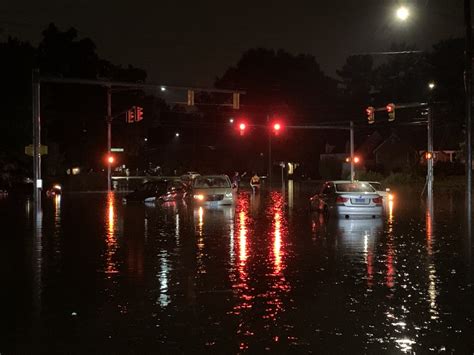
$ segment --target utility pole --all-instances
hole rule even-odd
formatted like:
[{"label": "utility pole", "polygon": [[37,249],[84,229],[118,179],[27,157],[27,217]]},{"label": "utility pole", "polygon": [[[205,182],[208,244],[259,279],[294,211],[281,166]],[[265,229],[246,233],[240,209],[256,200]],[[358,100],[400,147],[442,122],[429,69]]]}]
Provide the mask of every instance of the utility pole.
[{"label": "utility pole", "polygon": [[[267,173],[269,181],[271,184],[272,176],[272,133],[270,129],[268,129],[268,175]],[[270,122],[270,115],[267,115],[267,128]]]},{"label": "utility pole", "polygon": [[471,223],[472,195],[472,163],[471,130],[472,92],[472,45],[471,4],[471,0],[464,0],[464,10],[465,28],[466,32],[465,37],[465,88],[466,112],[466,158],[466,204],[467,204],[466,208],[469,225]]},{"label": "utility pole", "polygon": [[35,207],[35,211],[39,212],[41,209],[41,192],[42,188],[41,169],[41,136],[40,113],[40,78],[39,69],[34,69],[32,75],[32,124],[33,132],[32,130],[33,146],[33,169],[34,189],[33,196]]},{"label": "utility pole", "polygon": [[353,121],[350,121],[350,178],[351,182],[353,182],[355,178],[354,161],[354,128]]},{"label": "utility pole", "polygon": [[432,108],[430,104],[427,109],[427,142],[428,140],[427,147],[427,151],[432,154],[431,158],[427,160],[427,188],[428,196],[431,198],[433,194],[433,182],[434,178],[433,171],[434,160],[433,145],[433,127]]},{"label": "utility pole", "polygon": [[[112,135],[111,126],[112,122],[111,103],[111,87],[107,87],[107,114],[106,118],[107,126],[107,156],[109,157],[111,153],[111,145]],[[107,161],[107,189],[109,193],[111,190],[111,163]]]}]

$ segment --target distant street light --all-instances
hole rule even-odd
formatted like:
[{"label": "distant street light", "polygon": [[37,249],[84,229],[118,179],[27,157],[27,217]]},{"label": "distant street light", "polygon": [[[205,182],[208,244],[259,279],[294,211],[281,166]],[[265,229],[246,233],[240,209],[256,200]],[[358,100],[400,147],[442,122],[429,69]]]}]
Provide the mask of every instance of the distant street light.
[{"label": "distant street light", "polygon": [[408,8],[404,6],[400,6],[396,11],[396,17],[401,21],[406,21],[410,15],[409,9]]},{"label": "distant street light", "polygon": [[146,142],[149,140],[145,137],[144,140]]},{"label": "distant street light", "polygon": [[178,133],[177,131],[175,134],[175,137],[179,137],[180,135],[179,131]]},{"label": "distant street light", "polygon": [[160,90],[163,92],[164,91],[166,91],[166,87],[165,86],[161,86]]},{"label": "distant street light", "polygon": [[229,124],[230,122],[232,124],[234,121],[233,117],[232,119],[231,117],[229,120]]},{"label": "distant street light", "polygon": [[434,82],[429,82],[428,86],[430,90],[433,90],[436,86]]}]

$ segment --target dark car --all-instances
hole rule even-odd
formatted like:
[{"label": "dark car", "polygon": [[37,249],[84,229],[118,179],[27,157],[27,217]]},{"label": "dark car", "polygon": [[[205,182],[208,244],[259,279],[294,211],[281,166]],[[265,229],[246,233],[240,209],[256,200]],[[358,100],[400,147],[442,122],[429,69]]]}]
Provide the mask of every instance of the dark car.
[{"label": "dark car", "polygon": [[166,202],[182,200],[186,191],[186,187],[182,182],[174,180],[160,180],[156,181],[149,181],[143,184],[136,190],[123,198],[123,202],[155,202],[157,201]]},{"label": "dark car", "polygon": [[168,182],[164,180],[159,181],[150,181],[146,182],[133,192],[127,195],[123,198],[123,202],[150,202],[155,201],[156,198],[166,193],[168,186]]},{"label": "dark car", "polygon": [[168,184],[167,188],[166,193],[162,194],[158,197],[159,200],[163,202],[170,202],[183,200],[188,190],[188,186],[184,183],[180,181],[169,181]]}]

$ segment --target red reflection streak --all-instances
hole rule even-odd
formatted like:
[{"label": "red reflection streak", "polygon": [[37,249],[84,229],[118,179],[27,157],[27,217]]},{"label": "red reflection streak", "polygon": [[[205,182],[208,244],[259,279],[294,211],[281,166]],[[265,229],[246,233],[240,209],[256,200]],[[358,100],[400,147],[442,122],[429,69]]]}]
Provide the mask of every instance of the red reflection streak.
[{"label": "red reflection streak", "polygon": [[428,256],[432,256],[432,245],[433,229],[433,225],[432,216],[429,208],[427,208],[426,213],[426,232],[427,246],[427,250]]},{"label": "red reflection streak", "polygon": [[246,220],[246,216],[244,211],[239,212],[239,248],[240,266],[245,267],[245,265],[247,257],[247,239],[246,241],[247,235]]},{"label": "red reflection streak", "polygon": [[281,272],[281,216],[279,212],[276,212],[275,215],[274,222],[275,226],[274,231],[274,246],[273,244],[274,260],[275,274],[280,274]]},{"label": "red reflection streak", "polygon": [[106,242],[107,246],[106,259],[106,273],[118,273],[115,262],[113,260],[113,258],[117,248],[117,242],[115,232],[115,195],[111,192],[109,192],[107,198],[107,229]]},{"label": "red reflection streak", "polygon": [[271,258],[273,261],[273,282],[270,289],[265,294],[267,307],[263,316],[264,319],[277,320],[278,314],[284,311],[284,307],[283,294],[289,291],[290,287],[283,273],[286,268],[284,246],[284,240],[288,232],[285,221],[284,208],[284,196],[279,192],[271,192],[271,198],[272,204],[269,211],[273,217],[273,229],[271,234],[273,243],[273,248]]},{"label": "red reflection streak", "polygon": [[369,251],[367,255],[367,284],[370,289],[373,285],[373,258],[372,251]]},{"label": "red reflection streak", "polygon": [[[248,256],[247,233],[248,235],[248,215],[249,209],[248,200],[240,199],[238,208],[240,211],[238,214],[238,219],[237,228],[239,235],[238,237],[239,259],[237,266],[238,277],[238,281],[232,280],[234,283],[234,288],[238,290],[240,302],[235,305],[233,309],[233,314],[240,315],[246,309],[252,308],[252,301],[254,297],[250,293],[250,288],[248,284],[247,262]],[[238,333],[247,333],[242,328],[244,324],[240,323]]]},{"label": "red reflection streak", "polygon": [[393,288],[395,283],[395,275],[394,258],[395,250],[394,252],[393,235],[393,214],[394,200],[389,201],[388,212],[388,243],[387,245],[388,247],[386,263],[386,286],[389,288]]}]

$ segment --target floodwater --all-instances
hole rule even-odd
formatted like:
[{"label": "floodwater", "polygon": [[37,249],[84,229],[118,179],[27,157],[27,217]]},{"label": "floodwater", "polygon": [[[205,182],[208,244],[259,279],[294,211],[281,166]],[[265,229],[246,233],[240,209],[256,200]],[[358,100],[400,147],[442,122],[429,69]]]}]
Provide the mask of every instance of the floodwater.
[{"label": "floodwater", "polygon": [[442,352],[472,353],[474,349],[474,299],[470,244],[463,226],[464,202],[462,194],[442,193],[435,196],[433,208],[414,192],[399,192],[383,219],[325,219],[308,209],[309,190],[291,182],[287,187],[253,195],[248,191],[241,192],[235,207],[208,208],[169,204],[160,206],[137,204],[122,205],[120,194],[68,194],[44,201],[43,213],[36,215],[30,202],[9,198],[0,199],[0,244],[2,309],[0,336],[0,353],[244,353],[413,353]]}]

